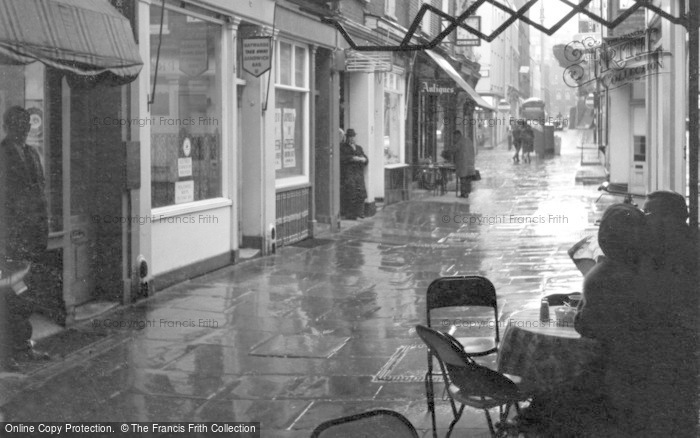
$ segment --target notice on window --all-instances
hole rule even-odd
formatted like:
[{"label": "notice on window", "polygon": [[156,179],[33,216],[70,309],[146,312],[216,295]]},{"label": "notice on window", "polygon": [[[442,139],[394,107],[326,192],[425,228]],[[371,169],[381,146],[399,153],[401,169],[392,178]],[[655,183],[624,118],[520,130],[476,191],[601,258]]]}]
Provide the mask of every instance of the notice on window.
[{"label": "notice on window", "polygon": [[296,167],[295,152],[295,140],[294,142],[296,115],[296,109],[292,108],[285,108],[283,112],[283,122],[282,126],[283,132],[283,143],[284,147],[283,162],[284,167]]},{"label": "notice on window", "polygon": [[275,111],[275,170],[282,169],[282,108],[276,108]]},{"label": "notice on window", "polygon": [[194,201],[194,183],[193,179],[188,181],[181,181],[175,182],[175,203],[178,204],[192,202]]},{"label": "notice on window", "polygon": [[185,158],[178,158],[178,178],[188,177],[192,176],[192,157],[187,157]]}]

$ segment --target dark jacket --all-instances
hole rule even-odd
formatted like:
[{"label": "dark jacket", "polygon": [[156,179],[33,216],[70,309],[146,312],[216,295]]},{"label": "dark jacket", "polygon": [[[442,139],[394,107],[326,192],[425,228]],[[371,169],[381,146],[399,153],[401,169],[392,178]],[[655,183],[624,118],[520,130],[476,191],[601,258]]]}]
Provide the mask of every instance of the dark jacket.
[{"label": "dark jacket", "polygon": [[45,179],[39,155],[33,147],[26,145],[22,145],[22,155],[11,141],[5,139],[0,144],[0,218],[0,253],[9,259],[33,261],[46,250],[48,239],[48,222],[47,199],[44,191]]}]

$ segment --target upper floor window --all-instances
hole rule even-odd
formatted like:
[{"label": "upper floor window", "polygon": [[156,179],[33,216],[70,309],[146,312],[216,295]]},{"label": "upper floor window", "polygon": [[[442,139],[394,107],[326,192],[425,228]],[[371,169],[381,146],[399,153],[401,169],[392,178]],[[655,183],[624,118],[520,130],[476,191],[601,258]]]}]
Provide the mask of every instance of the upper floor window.
[{"label": "upper floor window", "polygon": [[396,18],[396,0],[385,0],[384,3],[384,14],[389,17]]},{"label": "upper floor window", "polygon": [[[433,11],[427,10],[423,17],[421,21],[421,31],[425,34],[431,35],[431,24],[433,15]],[[430,5],[432,3],[431,0],[422,0],[422,3]]]}]

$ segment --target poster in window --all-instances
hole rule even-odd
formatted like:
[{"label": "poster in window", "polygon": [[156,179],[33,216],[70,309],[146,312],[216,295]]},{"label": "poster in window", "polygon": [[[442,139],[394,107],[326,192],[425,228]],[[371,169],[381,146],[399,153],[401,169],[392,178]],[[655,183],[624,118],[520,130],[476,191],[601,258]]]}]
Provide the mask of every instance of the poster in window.
[{"label": "poster in window", "polygon": [[275,111],[275,170],[283,169],[282,168],[282,108],[276,108]]},{"label": "poster in window", "polygon": [[295,142],[294,137],[295,133],[296,113],[296,109],[292,108],[285,108],[283,111],[283,142],[284,146],[283,165],[285,167],[296,167],[295,152]]}]

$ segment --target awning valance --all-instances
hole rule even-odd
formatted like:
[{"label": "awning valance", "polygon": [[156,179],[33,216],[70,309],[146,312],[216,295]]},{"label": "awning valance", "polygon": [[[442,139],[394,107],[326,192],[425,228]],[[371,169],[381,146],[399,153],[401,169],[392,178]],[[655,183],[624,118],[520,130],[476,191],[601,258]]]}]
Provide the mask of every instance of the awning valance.
[{"label": "awning valance", "polygon": [[133,35],[130,22],[105,0],[2,0],[0,4],[0,64],[25,64],[38,61],[55,68],[92,79],[110,79],[125,83],[135,79],[143,66]]},{"label": "awning valance", "polygon": [[438,65],[446,73],[465,91],[475,103],[478,106],[488,110],[495,110],[492,106],[487,103],[466,81],[444,57],[431,50],[424,50]]}]

